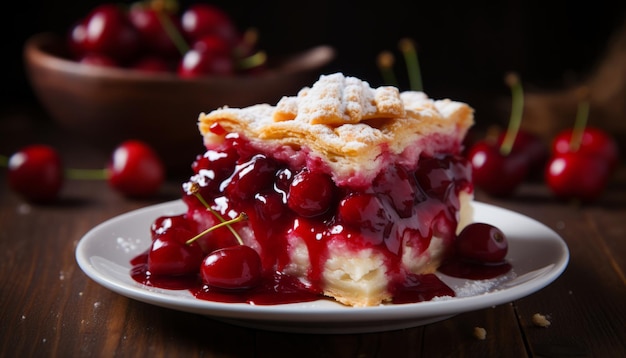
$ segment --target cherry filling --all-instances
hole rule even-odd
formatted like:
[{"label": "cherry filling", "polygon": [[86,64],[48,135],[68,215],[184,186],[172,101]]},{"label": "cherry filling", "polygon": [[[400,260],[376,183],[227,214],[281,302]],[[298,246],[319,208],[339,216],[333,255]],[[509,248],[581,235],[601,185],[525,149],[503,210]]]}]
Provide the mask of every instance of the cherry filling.
[{"label": "cherry filling", "polygon": [[[133,259],[131,276],[139,282],[152,286],[191,290],[198,298],[216,301],[270,304],[313,300],[321,297],[324,264],[328,257],[328,242],[343,241],[347,250],[375,249],[383,254],[392,293],[398,303],[424,301],[440,295],[454,296],[454,292],[432,274],[420,275],[407,274],[402,259],[404,246],[409,246],[419,254],[428,248],[434,236],[444,241],[444,247],[449,247],[455,238],[460,206],[459,192],[472,190],[470,165],[463,157],[454,155],[420,158],[419,167],[409,168],[395,164],[380,173],[369,188],[340,187],[322,170],[323,166],[310,160],[308,166],[277,159],[270,154],[262,154],[244,138],[235,134],[226,134],[222,143],[199,156],[192,165],[195,174],[183,186],[182,198],[188,208],[187,213],[157,219],[151,229],[154,239],[178,227],[177,233],[185,233],[184,241],[210,227],[245,213],[248,220],[215,230],[200,237],[195,242],[206,255],[218,249],[238,245],[233,229],[247,246],[254,248],[261,257],[261,278],[254,288],[227,290],[206,286],[200,278],[199,269],[192,275],[156,275],[148,270],[147,253]],[[295,248],[294,237],[305,245],[309,260],[300,278],[288,274]]]}]

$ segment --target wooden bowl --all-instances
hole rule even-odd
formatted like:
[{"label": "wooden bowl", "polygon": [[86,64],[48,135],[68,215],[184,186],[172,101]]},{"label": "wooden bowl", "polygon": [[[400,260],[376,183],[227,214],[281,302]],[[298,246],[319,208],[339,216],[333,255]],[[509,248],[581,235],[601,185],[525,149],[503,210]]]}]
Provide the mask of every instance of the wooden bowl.
[{"label": "wooden bowl", "polygon": [[151,144],[161,157],[170,171],[184,170],[188,171],[194,158],[204,150],[197,126],[198,115],[226,105],[232,107],[243,107],[259,103],[276,104],[283,95],[295,95],[298,90],[315,82],[324,66],[334,59],[335,50],[328,46],[319,46],[269,66],[268,70],[258,75],[243,75],[224,78],[212,77],[193,79],[183,79],[172,73],[151,74],[119,68],[109,68],[84,65],[68,59],[63,39],[53,34],[41,33],[28,39],[24,47],[24,58],[27,74],[36,95],[47,112],[60,126],[94,144],[110,150],[127,138],[141,139]]}]

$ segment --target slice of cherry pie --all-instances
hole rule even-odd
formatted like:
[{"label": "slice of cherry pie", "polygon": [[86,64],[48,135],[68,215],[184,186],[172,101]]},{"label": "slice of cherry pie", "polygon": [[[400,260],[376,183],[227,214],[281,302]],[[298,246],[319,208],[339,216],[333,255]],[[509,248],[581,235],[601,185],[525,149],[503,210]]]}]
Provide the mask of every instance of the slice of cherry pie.
[{"label": "slice of cherry pie", "polygon": [[401,92],[395,87],[371,88],[367,82],[338,73],[321,76],[312,87],[303,89],[295,96],[283,97],[276,106],[261,104],[245,108],[222,108],[200,116],[199,125],[207,151],[192,164],[195,173],[184,187],[183,201],[189,206],[185,217],[196,226],[193,231],[198,232],[244,212],[249,220],[210,232],[197,241],[205,252],[236,243],[233,230],[261,256],[263,275],[278,275],[293,277],[305,288],[351,306],[370,306],[392,301],[402,290],[419,285],[420,278],[433,273],[448,253],[457,232],[471,220],[473,190],[470,167],[460,154],[463,139],[473,122],[473,110],[466,104],[449,100],[432,100],[421,92]]}]

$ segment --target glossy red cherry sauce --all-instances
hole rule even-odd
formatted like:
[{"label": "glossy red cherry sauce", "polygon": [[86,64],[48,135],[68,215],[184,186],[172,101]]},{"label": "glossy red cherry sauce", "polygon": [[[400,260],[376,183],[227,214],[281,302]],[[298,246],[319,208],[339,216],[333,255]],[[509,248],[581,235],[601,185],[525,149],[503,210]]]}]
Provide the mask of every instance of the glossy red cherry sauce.
[{"label": "glossy red cherry sauce", "polygon": [[[219,290],[203,284],[197,274],[190,277],[156,277],[147,271],[147,253],[133,259],[132,277],[143,284],[170,289],[188,289],[199,299],[223,302],[247,302],[253,304],[275,304],[315,300],[322,297],[322,270],[328,256],[328,244],[339,243],[347,250],[361,250],[369,248],[383,255],[389,281],[388,289],[395,296],[393,303],[405,303],[429,300],[436,296],[454,296],[454,291],[432,274],[421,275],[407,274],[402,259],[403,250],[408,246],[419,252],[426,251],[433,236],[441,237],[448,248],[455,238],[460,191],[473,191],[471,180],[471,166],[462,156],[450,155],[435,157],[421,157],[417,169],[394,165],[380,173],[369,188],[363,189],[336,186],[321,164],[307,157],[307,168],[276,159],[270,154],[261,154],[244,138],[235,134],[226,134],[222,143],[209,149],[193,163],[194,175],[184,184],[182,197],[188,208],[186,213],[168,218],[174,226],[183,223],[194,232],[199,232],[220,222],[215,213],[226,219],[237,217],[243,211],[249,220],[231,225],[247,244],[259,252],[263,268],[262,283],[255,288],[244,290]],[[236,244],[235,237],[224,227],[203,236],[198,242],[206,253],[221,247]],[[301,278],[288,274],[294,245],[298,240],[307,247],[309,263]],[[211,207],[208,211],[203,201]],[[159,224],[161,230],[168,228]]]},{"label": "glossy red cherry sauce", "polygon": [[453,257],[448,260],[444,261],[442,265],[438,269],[438,271],[449,276],[474,280],[481,280],[490,279],[508,273],[512,268],[511,264],[506,261],[494,264],[489,264],[464,261],[455,257]]}]

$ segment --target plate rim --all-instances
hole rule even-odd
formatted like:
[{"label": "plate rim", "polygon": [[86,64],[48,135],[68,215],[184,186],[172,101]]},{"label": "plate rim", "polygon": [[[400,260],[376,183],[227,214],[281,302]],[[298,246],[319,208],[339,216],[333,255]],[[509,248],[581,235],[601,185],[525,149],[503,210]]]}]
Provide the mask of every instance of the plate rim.
[{"label": "plate rim", "polygon": [[[391,304],[369,307],[347,307],[337,303],[329,306],[303,310],[304,304],[256,305],[241,303],[225,303],[208,301],[195,298],[190,294],[188,299],[161,289],[148,289],[138,283],[134,286],[119,282],[99,271],[92,263],[87,250],[98,233],[136,216],[149,215],[153,212],[163,214],[179,212],[187,208],[181,198],[132,210],[110,218],[88,230],[80,239],[75,250],[75,258],[82,271],[91,279],[102,286],[116,293],[142,302],[176,310],[204,315],[218,320],[222,319],[232,323],[248,321],[255,327],[268,325],[268,329],[272,329],[272,323],[288,322],[337,324],[343,322],[347,324],[374,322],[381,320],[390,321],[400,324],[404,321],[415,326],[422,320],[431,322],[465,312],[473,311],[510,302],[532,294],[546,287],[560,276],[569,264],[570,254],[566,243],[560,235],[544,224],[534,219],[509,209],[477,201],[472,202],[474,212],[490,210],[531,222],[544,232],[551,234],[545,239],[557,244],[560,251],[558,258],[547,270],[545,274],[510,287],[471,296],[404,304]],[[366,327],[347,329],[351,332],[363,331]],[[283,329],[275,326],[274,331]],[[338,333],[336,328],[330,333]],[[314,328],[303,330],[307,332]]]}]

